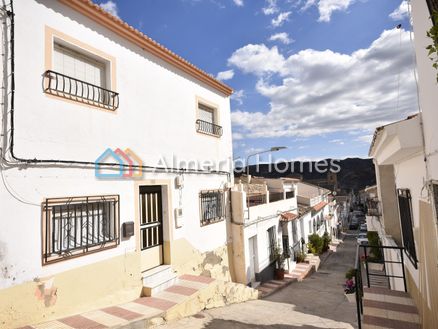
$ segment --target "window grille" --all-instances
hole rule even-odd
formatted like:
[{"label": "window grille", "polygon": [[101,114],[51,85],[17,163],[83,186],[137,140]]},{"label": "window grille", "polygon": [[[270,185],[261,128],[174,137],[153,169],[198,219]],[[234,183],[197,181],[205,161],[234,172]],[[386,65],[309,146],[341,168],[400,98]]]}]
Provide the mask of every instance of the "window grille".
[{"label": "window grille", "polygon": [[95,196],[47,199],[42,205],[43,253],[43,264],[47,264],[65,259],[90,253],[113,247],[119,244],[119,195],[113,195],[111,196]]},{"label": "window grille", "polygon": [[400,215],[401,226],[402,230],[403,244],[408,257],[412,262],[416,269],[417,265],[417,260],[415,244],[414,236],[413,231],[413,227],[412,208],[410,191],[407,189],[397,189]]},{"label": "window grille", "polygon": [[200,203],[201,221],[201,226],[203,226],[224,220],[225,218],[225,212],[224,193],[221,191],[206,191],[199,194]]}]

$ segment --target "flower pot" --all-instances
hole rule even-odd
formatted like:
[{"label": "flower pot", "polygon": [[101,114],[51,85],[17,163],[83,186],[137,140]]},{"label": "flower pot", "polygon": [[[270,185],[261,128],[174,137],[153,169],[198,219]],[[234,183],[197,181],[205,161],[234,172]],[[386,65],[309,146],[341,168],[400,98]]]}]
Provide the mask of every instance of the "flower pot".
[{"label": "flower pot", "polygon": [[378,271],[383,271],[383,269],[384,265],[380,263],[368,263],[368,266],[369,270]]},{"label": "flower pot", "polygon": [[356,302],[356,294],[354,293],[348,293],[350,294],[344,293],[347,299],[350,303],[352,303]]},{"label": "flower pot", "polygon": [[278,280],[284,280],[285,272],[285,270],[283,269],[275,269],[275,279]]}]

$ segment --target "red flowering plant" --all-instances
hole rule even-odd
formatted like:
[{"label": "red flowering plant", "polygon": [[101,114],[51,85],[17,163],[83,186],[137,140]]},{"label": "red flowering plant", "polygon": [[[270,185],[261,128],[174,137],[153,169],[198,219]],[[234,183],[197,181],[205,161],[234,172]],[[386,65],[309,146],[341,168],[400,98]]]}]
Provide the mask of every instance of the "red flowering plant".
[{"label": "red flowering plant", "polygon": [[346,294],[350,294],[355,293],[356,287],[353,279],[348,279],[344,285],[344,291]]}]

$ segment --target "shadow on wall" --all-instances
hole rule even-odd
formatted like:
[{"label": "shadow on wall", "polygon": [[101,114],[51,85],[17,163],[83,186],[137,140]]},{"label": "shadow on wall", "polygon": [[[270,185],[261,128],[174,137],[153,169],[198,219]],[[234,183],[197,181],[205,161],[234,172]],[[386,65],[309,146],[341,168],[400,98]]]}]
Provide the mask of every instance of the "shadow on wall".
[{"label": "shadow on wall", "polygon": [[291,329],[311,329],[322,328],[308,325],[302,325],[298,326],[292,325],[277,324],[263,325],[258,324],[246,323],[232,320],[214,319],[204,326],[204,328],[209,329],[221,329],[225,328],[242,329],[252,329],[257,328],[264,329],[262,328]]}]

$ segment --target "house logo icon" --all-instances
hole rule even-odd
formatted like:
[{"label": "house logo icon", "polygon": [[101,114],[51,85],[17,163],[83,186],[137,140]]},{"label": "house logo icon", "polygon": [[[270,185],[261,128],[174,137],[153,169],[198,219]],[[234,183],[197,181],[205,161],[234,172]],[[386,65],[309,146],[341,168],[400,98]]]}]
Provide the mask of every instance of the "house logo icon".
[{"label": "house logo icon", "polygon": [[[142,161],[131,149],[127,148],[123,150],[119,148],[115,149],[107,148],[95,161],[95,177],[101,179],[125,179],[142,177],[143,173],[142,168],[143,164]],[[111,166],[105,164],[107,164],[114,164]]]}]

